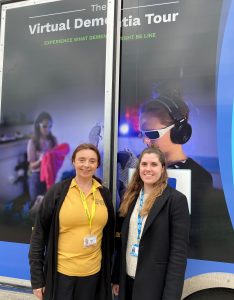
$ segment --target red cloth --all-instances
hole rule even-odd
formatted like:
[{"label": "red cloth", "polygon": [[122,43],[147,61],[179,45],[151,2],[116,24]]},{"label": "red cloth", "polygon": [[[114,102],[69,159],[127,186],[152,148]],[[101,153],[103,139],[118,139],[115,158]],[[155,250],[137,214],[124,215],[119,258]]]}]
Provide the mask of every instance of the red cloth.
[{"label": "red cloth", "polygon": [[69,145],[65,143],[58,145],[53,148],[45,153],[42,159],[41,164],[40,175],[40,179],[41,181],[45,181],[47,189],[48,189],[55,183],[56,177],[57,174],[63,163],[65,156],[69,153],[70,149]]}]

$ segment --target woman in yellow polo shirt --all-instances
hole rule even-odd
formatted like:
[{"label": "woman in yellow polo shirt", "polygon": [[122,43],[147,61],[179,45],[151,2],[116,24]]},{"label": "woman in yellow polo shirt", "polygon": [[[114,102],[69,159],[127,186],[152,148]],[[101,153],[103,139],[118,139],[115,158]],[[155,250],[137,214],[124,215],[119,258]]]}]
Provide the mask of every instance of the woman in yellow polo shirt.
[{"label": "woman in yellow polo shirt", "polygon": [[93,144],[81,144],[74,151],[72,157],[72,162],[75,168],[76,174],[74,178],[57,183],[47,192],[41,205],[37,216],[31,239],[29,256],[31,275],[31,281],[34,294],[40,299],[47,300],[112,300],[110,279],[111,259],[113,250],[114,230],[114,212],[110,194],[108,189],[104,187],[94,175],[96,170],[100,164],[100,155],[98,150]]}]

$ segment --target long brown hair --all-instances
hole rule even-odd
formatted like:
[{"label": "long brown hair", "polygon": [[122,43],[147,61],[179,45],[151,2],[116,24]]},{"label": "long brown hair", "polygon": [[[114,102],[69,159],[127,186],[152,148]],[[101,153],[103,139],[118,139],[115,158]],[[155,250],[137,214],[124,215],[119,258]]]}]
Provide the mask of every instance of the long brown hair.
[{"label": "long brown hair", "polygon": [[121,216],[126,216],[126,215],[131,204],[139,194],[141,189],[143,188],[144,184],[140,176],[140,172],[139,172],[141,161],[145,153],[146,154],[152,154],[150,153],[156,154],[163,168],[161,176],[159,180],[154,184],[154,188],[145,201],[145,202],[141,211],[141,216],[147,215],[152,207],[155,201],[163,192],[166,187],[167,183],[167,177],[168,179],[166,168],[166,164],[164,155],[157,147],[153,146],[148,148],[147,148],[141,153],[136,169],[128,186],[124,194],[119,211]]}]

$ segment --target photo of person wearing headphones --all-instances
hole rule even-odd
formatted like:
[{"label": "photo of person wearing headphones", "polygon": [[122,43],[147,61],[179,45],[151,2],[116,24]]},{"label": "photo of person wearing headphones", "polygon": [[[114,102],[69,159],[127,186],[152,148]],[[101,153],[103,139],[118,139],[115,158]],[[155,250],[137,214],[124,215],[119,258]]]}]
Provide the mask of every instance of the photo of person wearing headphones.
[{"label": "photo of person wearing headphones", "polygon": [[200,174],[203,180],[199,180],[209,186],[212,186],[212,176],[201,166],[192,159],[188,158],[182,147],[182,145],[189,141],[192,134],[192,126],[188,123],[189,111],[187,104],[181,99],[172,99],[161,96],[156,99],[145,103],[141,107],[139,117],[140,129],[144,143],[148,146],[155,145],[163,151],[166,157],[168,167],[192,169]]}]

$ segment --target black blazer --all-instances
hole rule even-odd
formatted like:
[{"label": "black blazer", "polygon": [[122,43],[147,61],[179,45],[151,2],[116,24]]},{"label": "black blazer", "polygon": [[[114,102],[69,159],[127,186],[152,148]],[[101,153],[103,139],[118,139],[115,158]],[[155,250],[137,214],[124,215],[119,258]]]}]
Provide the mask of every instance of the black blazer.
[{"label": "black blazer", "polygon": [[[186,197],[181,193],[167,186],[162,195],[156,200],[147,217],[140,242],[138,260],[133,291],[133,296],[132,300],[177,300],[181,299],[188,248],[189,234],[189,215],[187,201]],[[126,251],[130,218],[137,199],[135,199],[123,221],[121,233],[121,251],[119,264],[120,268],[119,278],[120,288],[119,300],[130,300],[125,298],[126,270]]]}]

